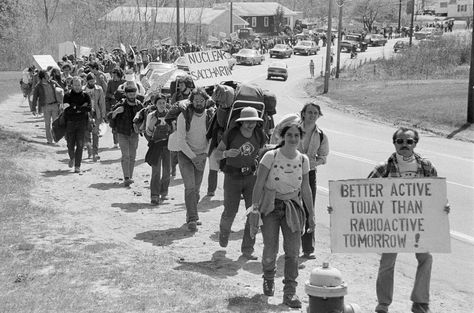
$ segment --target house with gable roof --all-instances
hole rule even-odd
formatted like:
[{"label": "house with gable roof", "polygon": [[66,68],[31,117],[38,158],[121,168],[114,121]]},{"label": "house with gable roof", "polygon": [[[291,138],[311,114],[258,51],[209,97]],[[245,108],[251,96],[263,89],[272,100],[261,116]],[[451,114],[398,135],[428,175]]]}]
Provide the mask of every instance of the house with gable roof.
[{"label": "house with gable roof", "polygon": [[277,28],[275,24],[275,16],[279,7],[281,7],[283,14],[283,22],[281,28],[289,26],[292,30],[296,20],[301,18],[301,12],[293,11],[277,2],[232,2],[232,4],[226,3],[216,4],[215,7],[223,7],[228,8],[232,5],[233,14],[237,15],[246,21],[255,33],[263,33],[270,34],[275,32]]}]

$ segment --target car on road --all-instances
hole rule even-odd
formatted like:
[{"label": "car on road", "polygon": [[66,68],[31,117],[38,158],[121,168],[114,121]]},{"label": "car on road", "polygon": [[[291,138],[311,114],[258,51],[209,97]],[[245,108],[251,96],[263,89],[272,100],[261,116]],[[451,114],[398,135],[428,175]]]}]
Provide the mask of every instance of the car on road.
[{"label": "car on road", "polygon": [[373,46],[385,46],[385,45],[387,42],[387,40],[383,35],[379,34],[367,34],[365,38],[365,42],[366,41],[368,45]]},{"label": "car on road", "polygon": [[409,43],[405,41],[400,40],[395,43],[393,48],[395,53],[399,52],[400,51],[407,50],[409,47]]},{"label": "car on road", "polygon": [[144,78],[145,76],[148,80],[152,74],[153,73],[155,73],[162,74],[171,70],[176,69],[176,67],[174,64],[170,63],[154,62],[150,62],[140,73],[140,79]]},{"label": "car on road", "polygon": [[420,40],[431,38],[433,38],[433,39],[441,36],[442,34],[442,30],[439,29],[434,27],[425,27],[420,30],[421,31],[414,32],[414,35],[415,39]]},{"label": "car on road", "polygon": [[296,54],[312,55],[312,54],[316,55],[320,49],[320,47],[315,43],[317,42],[306,40],[302,40],[297,43],[293,48],[293,52],[296,56]]},{"label": "car on road", "polygon": [[275,57],[280,57],[284,58],[286,57],[290,58],[293,53],[293,50],[289,45],[285,44],[276,44],[273,48],[269,50],[269,52],[270,58]]},{"label": "car on road", "polygon": [[341,42],[340,47],[341,51],[351,52],[354,48],[359,52],[363,52],[367,50],[367,46],[368,46],[367,42],[366,42],[363,34],[351,33],[349,33],[344,36],[344,38]]},{"label": "car on road", "polygon": [[244,48],[239,51],[239,52],[234,54],[233,56],[236,60],[237,64],[247,64],[252,65],[261,64],[264,60],[264,56],[258,51],[254,49],[248,49]]},{"label": "car on road", "polygon": [[[180,56],[182,57],[178,57],[174,63],[177,69],[183,70],[187,72],[189,72],[189,68],[188,64],[187,64],[184,56]],[[237,62],[235,58],[229,53],[225,52],[227,53],[224,53],[224,57],[227,59],[231,71]]]},{"label": "car on road", "polygon": [[281,61],[274,61],[268,66],[267,73],[267,79],[270,79],[274,77],[279,77],[286,81],[288,77],[288,67],[286,63]]}]

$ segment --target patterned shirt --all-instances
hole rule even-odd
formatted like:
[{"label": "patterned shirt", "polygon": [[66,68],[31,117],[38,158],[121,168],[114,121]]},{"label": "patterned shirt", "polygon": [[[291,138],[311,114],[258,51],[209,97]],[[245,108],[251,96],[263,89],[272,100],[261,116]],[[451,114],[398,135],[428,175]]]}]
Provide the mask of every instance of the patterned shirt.
[{"label": "patterned shirt", "polygon": [[[375,169],[369,174],[368,178],[394,177],[400,178],[401,177],[397,159],[396,154],[397,153],[393,153],[386,162],[375,167]],[[417,177],[437,177],[437,172],[435,168],[430,161],[422,157],[418,154],[414,153],[415,158],[417,165]]]}]

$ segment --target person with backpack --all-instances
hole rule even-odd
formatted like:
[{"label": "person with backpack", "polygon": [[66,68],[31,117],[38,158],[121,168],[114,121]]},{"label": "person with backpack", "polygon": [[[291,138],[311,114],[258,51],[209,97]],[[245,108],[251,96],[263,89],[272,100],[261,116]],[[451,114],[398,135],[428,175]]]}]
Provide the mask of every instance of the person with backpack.
[{"label": "person with backpack", "polygon": [[[247,209],[252,205],[252,194],[256,178],[256,168],[257,168],[259,152],[263,147],[266,141],[266,137],[263,131],[262,126],[263,119],[259,117],[256,109],[252,107],[245,107],[240,111],[240,116],[236,121],[236,126],[226,131],[223,136],[216,150],[216,158],[221,160],[221,169],[225,173],[224,182],[224,210],[221,216],[219,236],[219,243],[221,247],[227,247],[232,225],[239,208],[240,200],[242,194]],[[258,258],[253,255],[254,250],[255,238],[250,235],[250,228],[249,221],[247,218],[245,226],[241,249],[243,256],[250,260],[255,260]]]},{"label": "person with backpack", "polygon": [[274,280],[276,273],[276,263],[279,246],[279,234],[281,229],[283,237],[283,247],[285,254],[283,289],[283,303],[292,308],[301,308],[301,303],[296,294],[298,271],[298,262],[301,239],[301,235],[305,230],[306,219],[311,227],[306,231],[313,232],[315,227],[314,214],[311,191],[309,184],[309,158],[297,150],[303,137],[303,126],[298,122],[293,122],[284,126],[279,133],[282,139],[281,143],[264,154],[258,167],[256,180],[252,195],[253,210],[259,212],[263,223],[261,227],[264,245],[262,258],[263,278],[263,293],[267,296],[273,296],[275,289]]},{"label": "person with backpack", "polygon": [[152,167],[151,180],[150,179],[151,202],[152,205],[157,205],[161,202],[167,199],[170,180],[170,152],[168,149],[168,140],[171,130],[171,126],[165,122],[165,118],[169,110],[167,106],[166,96],[158,94],[153,97],[150,111],[146,117],[145,136],[148,141],[148,150],[145,157],[145,161]]},{"label": "person with backpack", "polygon": [[185,188],[186,221],[188,230],[195,231],[200,223],[197,209],[197,205],[199,201],[199,194],[207,158],[208,140],[206,133],[211,121],[214,111],[212,108],[206,108],[206,104],[209,96],[204,88],[200,87],[193,89],[188,100],[183,103],[179,107],[181,111],[177,118],[176,135],[178,150],[178,164]]},{"label": "person with backpack", "polygon": [[[318,166],[325,164],[329,153],[329,146],[328,139],[324,132],[317,126],[317,120],[322,116],[322,112],[320,106],[313,102],[308,102],[303,107],[299,114],[290,114],[284,117],[280,123],[276,127],[270,141],[271,144],[278,144],[282,139],[278,135],[283,127],[294,122],[301,124],[304,130],[304,135],[298,147],[298,150],[308,156],[310,162],[309,181],[312,194],[314,208],[317,189],[317,182],[316,175]],[[309,259],[315,259],[314,251],[315,249],[315,237],[314,232],[306,232],[302,235],[301,244],[303,253],[302,258]],[[306,229],[309,229],[309,225],[305,225]]]}]

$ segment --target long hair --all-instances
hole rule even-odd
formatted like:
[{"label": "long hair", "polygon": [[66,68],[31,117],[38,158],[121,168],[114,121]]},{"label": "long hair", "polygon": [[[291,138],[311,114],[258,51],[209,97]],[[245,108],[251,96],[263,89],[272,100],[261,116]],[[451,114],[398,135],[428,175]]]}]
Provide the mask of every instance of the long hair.
[{"label": "long hair", "polygon": [[300,134],[300,138],[302,138],[304,133],[304,132],[303,128],[301,124],[295,121],[296,122],[292,122],[284,126],[280,131],[280,138],[282,138],[281,142],[273,149],[277,149],[285,145],[285,140],[283,139],[286,133],[290,128],[295,127],[297,128]]}]

